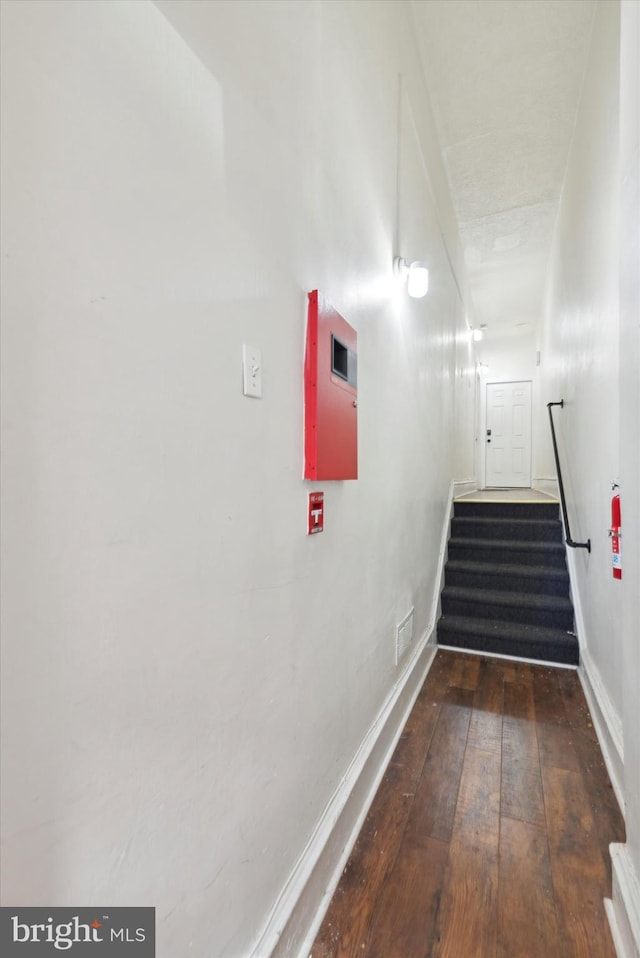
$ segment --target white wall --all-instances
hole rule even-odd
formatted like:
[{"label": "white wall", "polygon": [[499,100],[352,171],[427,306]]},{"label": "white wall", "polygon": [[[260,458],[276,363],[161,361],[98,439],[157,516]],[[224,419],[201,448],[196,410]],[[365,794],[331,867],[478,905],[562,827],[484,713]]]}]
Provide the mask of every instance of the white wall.
[{"label": "white wall", "polygon": [[640,737],[640,700],[638,694],[638,680],[640,676],[640,643],[637,638],[640,619],[640,565],[640,431],[638,417],[640,410],[640,92],[640,4],[625,0],[622,5],[621,30],[621,204],[620,347],[621,477],[624,481],[624,501],[629,504],[624,513],[626,545],[625,553],[628,585],[624,592],[623,619],[629,668],[625,668],[624,691],[625,729],[629,729],[627,753],[628,781],[627,798],[629,841],[640,874]]},{"label": "white wall", "polygon": [[[156,905],[160,956],[241,957],[249,952],[326,806],[399,676],[394,661],[394,626],[413,604],[417,642],[427,628],[453,460],[450,435],[472,436],[473,397],[459,348],[466,312],[449,264],[462,261],[406,6],[395,2],[150,2],[146,0],[2,3],[3,229],[3,519],[4,901],[11,904]],[[357,482],[310,484],[302,482],[302,373],[306,292],[317,286],[358,330],[360,355],[360,477]],[[393,254],[429,260],[432,292],[417,303],[390,289]],[[263,350],[264,399],[241,396],[240,358],[243,341]],[[308,489],[325,489],[325,533],[310,539],[304,533]],[[456,455],[464,479],[473,469],[471,448]]]},{"label": "white wall", "polygon": [[[638,55],[640,48],[638,3],[600,2],[597,9],[590,56],[558,218],[546,319],[541,340],[544,388],[550,399],[565,398],[565,409],[557,411],[559,440],[574,539],[591,538],[593,552],[574,554],[576,597],[582,613],[582,634],[588,686],[593,689],[614,770],[617,761],[614,747],[619,739],[619,759],[624,761],[621,786],[628,840],[621,867],[614,856],[614,885],[622,868],[625,889],[638,888],[637,876],[640,872],[640,757],[638,738],[640,719],[638,636],[640,563],[639,376],[640,365],[639,218]],[[623,523],[623,580],[612,579],[609,539],[611,484],[614,479],[620,483]],[[637,913],[637,902],[630,896],[619,908]],[[637,924],[635,948],[640,950],[640,928]],[[545,451],[551,468],[550,443]]]},{"label": "white wall", "polygon": [[478,417],[476,377],[476,349],[466,324],[457,332],[456,351],[456,380],[454,394],[455,401],[453,446],[454,450],[454,475],[459,480],[466,480],[477,485],[476,472],[477,423]]},{"label": "white wall", "polygon": [[[612,637],[620,635],[619,583],[612,579],[609,536],[611,485],[619,476],[618,329],[619,200],[618,97],[618,3],[605,3],[598,6],[590,56],[557,222],[547,314],[541,341],[543,392],[552,400],[564,399],[564,409],[555,411],[560,457],[568,500],[572,537],[578,541],[593,540],[590,556],[583,550],[575,554],[578,593],[589,633],[584,638],[612,701],[621,707],[623,670],[622,645]],[[551,445],[547,443],[548,469],[553,471]]]},{"label": "white wall", "polygon": [[620,36],[621,55],[620,70],[620,272],[619,293],[620,473],[623,526],[623,575],[621,595],[621,641],[623,646],[622,713],[624,740],[624,765],[627,843],[614,858],[614,901],[618,922],[628,930],[626,955],[640,955],[640,734],[640,698],[638,691],[640,676],[640,308],[640,3],[626,0],[621,5]]}]

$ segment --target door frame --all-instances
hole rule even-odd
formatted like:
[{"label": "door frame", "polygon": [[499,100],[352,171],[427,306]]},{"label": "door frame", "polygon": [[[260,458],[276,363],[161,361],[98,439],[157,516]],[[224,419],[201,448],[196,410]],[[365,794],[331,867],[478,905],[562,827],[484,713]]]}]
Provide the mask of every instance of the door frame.
[{"label": "door frame", "polygon": [[[487,418],[487,385],[502,385],[528,382],[531,387],[531,431],[530,488],[532,488],[533,478],[533,402],[534,396],[533,379],[529,377],[485,378],[480,377],[480,410],[479,421],[481,426],[478,437],[478,476],[480,489],[495,488],[499,487],[486,487],[486,440]],[[526,487],[511,487],[515,488],[528,488]]]}]

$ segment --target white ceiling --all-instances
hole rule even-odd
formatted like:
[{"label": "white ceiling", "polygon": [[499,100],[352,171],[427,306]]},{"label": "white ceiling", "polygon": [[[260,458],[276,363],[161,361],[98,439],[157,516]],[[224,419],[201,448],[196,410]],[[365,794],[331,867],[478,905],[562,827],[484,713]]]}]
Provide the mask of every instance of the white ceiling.
[{"label": "white ceiling", "polygon": [[487,333],[493,337],[533,330],[542,312],[546,273],[556,214],[587,60],[596,0],[412,0],[422,57],[469,272],[476,324],[487,323]]}]

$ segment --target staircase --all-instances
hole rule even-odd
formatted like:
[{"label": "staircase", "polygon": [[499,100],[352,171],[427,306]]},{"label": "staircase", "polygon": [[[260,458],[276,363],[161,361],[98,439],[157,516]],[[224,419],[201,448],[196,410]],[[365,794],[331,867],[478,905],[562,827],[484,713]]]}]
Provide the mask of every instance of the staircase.
[{"label": "staircase", "polygon": [[573,630],[574,619],[558,503],[551,502],[503,502],[455,500],[442,597],[442,615],[437,626],[438,644],[445,646],[577,666],[579,659],[578,643]]}]

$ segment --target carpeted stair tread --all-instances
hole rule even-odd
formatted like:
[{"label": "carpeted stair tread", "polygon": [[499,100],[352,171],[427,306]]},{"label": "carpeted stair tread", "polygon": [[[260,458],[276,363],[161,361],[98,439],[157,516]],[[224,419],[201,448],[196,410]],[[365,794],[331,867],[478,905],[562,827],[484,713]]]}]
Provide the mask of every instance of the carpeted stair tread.
[{"label": "carpeted stair tread", "polygon": [[554,609],[564,611],[572,611],[573,607],[570,600],[566,597],[512,591],[480,589],[456,586],[445,586],[442,594],[443,598],[462,599],[482,605],[500,605],[511,606],[517,609],[521,607]]},{"label": "carpeted stair tread", "polygon": [[551,500],[547,502],[542,501],[536,502],[515,501],[509,502],[501,501],[461,500],[454,500],[454,515],[459,516],[476,516],[505,518],[506,517],[544,519],[560,519],[559,503]]},{"label": "carpeted stair tread", "polygon": [[527,526],[537,527],[541,529],[549,527],[557,528],[560,524],[560,519],[555,517],[528,517],[508,516],[462,515],[454,513],[453,520],[461,526],[467,525],[490,526],[512,526],[515,528],[523,528]]},{"label": "carpeted stair tread", "polygon": [[510,590],[493,590],[453,586],[445,586],[442,595],[442,610],[445,615],[449,614],[480,619],[491,619],[544,627],[557,627],[561,629],[570,629],[573,625],[573,607],[568,597]]},{"label": "carpeted stair tread", "polygon": [[447,630],[455,629],[461,632],[472,634],[479,632],[507,638],[511,636],[532,637],[539,636],[539,641],[546,642],[560,642],[570,645],[577,639],[573,631],[554,628],[544,628],[488,619],[480,620],[461,616],[443,615],[439,623]]},{"label": "carpeted stair tread", "polygon": [[488,577],[494,575],[547,579],[560,579],[568,583],[568,574],[565,569],[538,565],[529,565],[510,563],[498,563],[492,564],[463,559],[458,560],[449,560],[447,564],[447,570],[473,574],[482,574]]},{"label": "carpeted stair tread", "polygon": [[486,619],[481,620],[462,616],[450,615],[442,615],[438,625],[438,640],[439,644],[481,652],[524,657],[538,660],[552,661],[570,665],[578,664],[579,658],[578,642],[574,633],[567,630]]},{"label": "carpeted stair tread", "polygon": [[[520,565],[516,562],[497,562],[492,566],[485,562],[476,562],[472,559],[450,559],[448,565],[463,572],[485,572],[489,574],[491,570],[496,569],[500,571],[502,575],[538,575],[548,578],[554,579],[568,574],[564,569],[557,569],[542,565]],[[527,542],[527,547],[531,548],[531,543]],[[549,545],[546,541],[545,548]]]},{"label": "carpeted stair tread", "polygon": [[539,519],[508,517],[502,518],[493,516],[487,517],[479,515],[467,516],[454,515],[451,524],[451,532],[454,537],[470,537],[486,539],[512,540],[521,541],[562,541],[562,525],[559,519]]},{"label": "carpeted stair tread", "polygon": [[526,555],[556,555],[561,557],[564,565],[565,555],[565,548],[563,542],[543,541],[528,541],[491,539],[462,536],[452,536],[449,541],[449,550],[464,550],[468,551],[481,550],[494,552],[499,561],[500,553],[508,554],[508,552],[519,553]]}]

